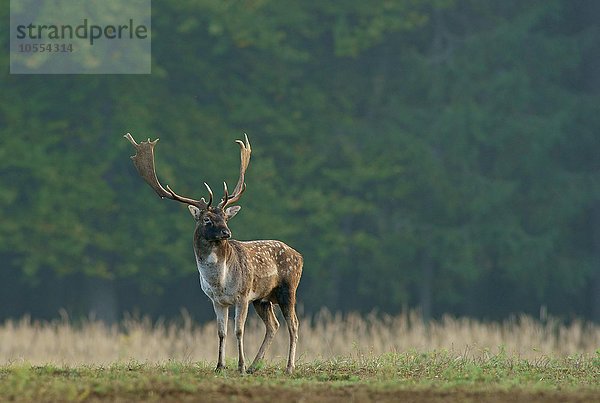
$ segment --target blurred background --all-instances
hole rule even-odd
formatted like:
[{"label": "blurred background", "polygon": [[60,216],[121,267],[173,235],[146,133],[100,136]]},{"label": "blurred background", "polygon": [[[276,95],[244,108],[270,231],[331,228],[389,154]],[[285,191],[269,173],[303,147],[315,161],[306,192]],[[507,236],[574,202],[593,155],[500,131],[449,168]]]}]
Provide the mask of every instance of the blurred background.
[{"label": "blurred background", "polygon": [[[183,308],[199,321],[213,319],[212,306],[200,288],[191,245],[194,222],[184,205],[159,199],[137,175],[129,158],[134,151],[122,136],[129,131],[138,139],[159,138],[156,160],[159,179],[183,195],[203,197],[205,180],[217,190],[224,179],[233,187],[238,175],[239,152],[234,140],[247,133],[254,148],[240,214],[229,224],[236,239],[280,239],[299,250],[306,260],[299,290],[300,312],[307,316],[325,307],[334,312],[396,312],[418,308],[426,319],[449,314],[494,321],[518,312],[538,316],[541,311],[567,319],[600,320],[600,2],[593,0],[496,1],[464,0],[357,1],[224,1],[181,0],[152,2],[152,75],[8,75],[9,52],[0,55],[0,320],[28,315],[42,319],[56,318],[61,308],[72,318],[91,316],[113,323],[127,311],[164,319],[177,316]],[[0,6],[1,21],[9,21],[8,1]],[[1,29],[0,40],[8,48],[8,29]]]}]

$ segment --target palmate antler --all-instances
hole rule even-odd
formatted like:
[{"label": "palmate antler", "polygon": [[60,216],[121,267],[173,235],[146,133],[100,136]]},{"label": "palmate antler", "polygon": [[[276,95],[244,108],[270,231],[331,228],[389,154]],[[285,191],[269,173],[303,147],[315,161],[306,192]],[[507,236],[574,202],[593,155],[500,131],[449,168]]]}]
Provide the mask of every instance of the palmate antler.
[{"label": "palmate antler", "polygon": [[[207,203],[203,198],[197,200],[177,195],[167,184],[166,189],[159,182],[156,174],[154,158],[154,147],[159,139],[152,141],[148,140],[144,142],[137,143],[129,132],[123,136],[136,148],[136,154],[131,157],[134,164],[139,174],[150,187],[162,198],[167,198],[187,204],[192,205],[202,210],[209,208],[212,203],[213,197],[212,191],[208,184],[204,183],[209,193],[209,200]],[[239,200],[245,189],[244,176],[249,163],[251,150],[247,136],[245,134],[245,145],[241,140],[236,140],[241,149],[241,158],[240,177],[232,195],[229,196],[226,184],[224,182],[224,190],[225,194],[218,207],[223,209],[227,206]]]}]

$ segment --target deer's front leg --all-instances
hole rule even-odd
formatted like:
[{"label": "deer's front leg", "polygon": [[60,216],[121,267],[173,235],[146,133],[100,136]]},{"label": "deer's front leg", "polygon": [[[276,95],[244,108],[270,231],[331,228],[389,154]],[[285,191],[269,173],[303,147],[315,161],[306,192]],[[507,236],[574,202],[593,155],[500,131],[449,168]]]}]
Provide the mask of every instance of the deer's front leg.
[{"label": "deer's front leg", "polygon": [[243,346],[243,338],[245,323],[247,315],[248,309],[248,301],[242,301],[237,303],[235,307],[235,332],[237,340],[238,346],[238,369],[241,374],[245,373],[245,360]]},{"label": "deer's front leg", "polygon": [[227,330],[228,316],[228,307],[219,304],[213,301],[213,305],[217,320],[219,343],[218,361],[217,364],[216,371],[219,371],[225,368],[225,347]]}]

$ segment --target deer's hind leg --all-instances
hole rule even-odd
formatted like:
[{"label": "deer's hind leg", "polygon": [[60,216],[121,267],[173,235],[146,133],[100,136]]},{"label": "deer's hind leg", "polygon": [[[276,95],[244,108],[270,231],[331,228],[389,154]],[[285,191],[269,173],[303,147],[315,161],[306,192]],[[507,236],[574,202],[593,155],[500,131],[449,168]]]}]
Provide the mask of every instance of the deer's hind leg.
[{"label": "deer's hind leg", "polygon": [[288,361],[286,371],[286,373],[291,374],[295,367],[295,363],[296,347],[298,339],[298,332],[299,324],[296,313],[295,306],[295,290],[288,288],[284,288],[280,294],[279,299],[279,305],[287,324],[289,332],[290,341]]},{"label": "deer's hind leg", "polygon": [[258,300],[253,302],[256,311],[265,324],[266,330],[265,336],[256,356],[248,370],[249,372],[253,372],[256,370],[259,363],[264,357],[266,352],[270,346],[279,327],[279,323],[273,309],[273,304],[269,301],[260,301]]}]

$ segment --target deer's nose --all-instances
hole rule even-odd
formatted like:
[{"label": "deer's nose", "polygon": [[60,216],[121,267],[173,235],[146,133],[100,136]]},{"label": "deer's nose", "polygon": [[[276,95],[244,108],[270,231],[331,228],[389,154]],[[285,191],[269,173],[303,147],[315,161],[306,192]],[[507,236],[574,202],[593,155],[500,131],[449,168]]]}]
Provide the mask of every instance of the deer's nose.
[{"label": "deer's nose", "polygon": [[231,233],[230,230],[226,229],[224,229],[221,231],[221,235],[223,238],[227,238],[231,237]]}]

